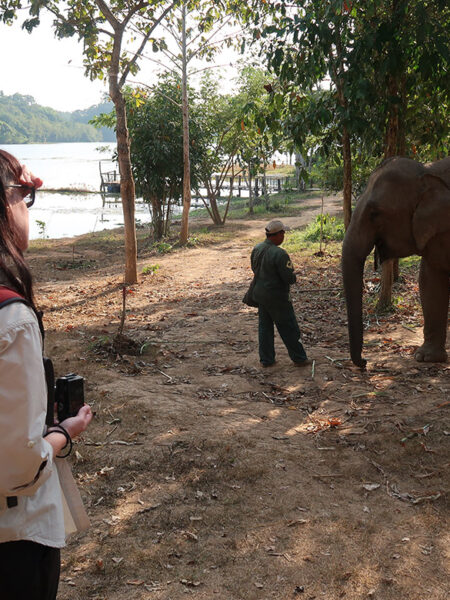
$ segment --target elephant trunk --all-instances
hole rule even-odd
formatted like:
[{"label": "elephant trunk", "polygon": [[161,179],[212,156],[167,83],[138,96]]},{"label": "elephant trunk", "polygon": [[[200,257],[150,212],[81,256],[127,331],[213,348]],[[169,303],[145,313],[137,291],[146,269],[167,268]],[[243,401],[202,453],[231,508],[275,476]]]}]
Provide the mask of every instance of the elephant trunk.
[{"label": "elephant trunk", "polygon": [[355,246],[346,236],[343,247],[342,262],[342,267],[344,290],[346,300],[348,320],[348,327],[351,358],[353,363],[357,366],[364,368],[367,362],[362,357],[363,333],[362,309],[363,275],[365,260],[368,253],[359,251],[353,246]]}]

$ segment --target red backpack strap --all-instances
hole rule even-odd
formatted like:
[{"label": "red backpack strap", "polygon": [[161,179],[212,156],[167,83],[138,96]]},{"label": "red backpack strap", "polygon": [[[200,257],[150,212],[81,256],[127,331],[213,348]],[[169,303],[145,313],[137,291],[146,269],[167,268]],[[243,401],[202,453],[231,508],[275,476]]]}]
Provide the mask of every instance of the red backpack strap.
[{"label": "red backpack strap", "polygon": [[0,286],[0,308],[1,308],[11,303],[16,302],[22,302],[27,303],[26,299],[18,293],[4,286]]}]

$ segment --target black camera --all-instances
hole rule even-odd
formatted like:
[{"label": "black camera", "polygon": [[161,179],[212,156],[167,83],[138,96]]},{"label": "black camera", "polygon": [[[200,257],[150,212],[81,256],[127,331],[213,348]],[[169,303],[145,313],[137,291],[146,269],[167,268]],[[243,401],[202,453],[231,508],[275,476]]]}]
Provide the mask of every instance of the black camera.
[{"label": "black camera", "polygon": [[43,361],[48,394],[46,424],[50,426],[54,425],[55,407],[59,423],[67,418],[77,415],[78,411],[84,404],[84,378],[73,373],[68,374],[55,380],[53,365],[51,359],[44,357]]},{"label": "black camera", "polygon": [[84,378],[74,373],[71,373],[56,379],[55,386],[55,400],[57,409],[58,421],[61,422],[67,418],[77,415],[79,410],[84,404]]}]

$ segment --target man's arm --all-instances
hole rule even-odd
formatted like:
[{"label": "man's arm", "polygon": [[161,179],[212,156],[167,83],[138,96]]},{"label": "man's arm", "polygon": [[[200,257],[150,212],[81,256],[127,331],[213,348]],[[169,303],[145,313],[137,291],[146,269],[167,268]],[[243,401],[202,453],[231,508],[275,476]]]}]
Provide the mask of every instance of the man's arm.
[{"label": "man's arm", "polygon": [[283,282],[290,285],[296,282],[296,277],[292,263],[288,254],[283,250],[281,248],[278,254],[276,263],[277,267],[278,273]]},{"label": "man's arm", "polygon": [[255,257],[256,251],[255,253],[256,248],[253,248],[251,255],[251,268],[254,274],[255,270]]}]

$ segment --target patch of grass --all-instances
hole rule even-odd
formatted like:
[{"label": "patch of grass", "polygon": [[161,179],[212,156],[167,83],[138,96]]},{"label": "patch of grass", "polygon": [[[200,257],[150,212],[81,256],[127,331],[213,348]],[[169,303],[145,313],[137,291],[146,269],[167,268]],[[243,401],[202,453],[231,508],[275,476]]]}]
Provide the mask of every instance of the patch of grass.
[{"label": "patch of grass", "polygon": [[35,239],[30,241],[28,249],[28,252],[36,253],[41,252],[48,251],[55,248],[54,247],[58,244],[60,240],[56,240],[39,238],[40,239]]},{"label": "patch of grass", "polygon": [[[293,253],[308,249],[319,249],[321,234],[321,215],[318,215],[314,221],[301,231],[295,230],[291,232],[287,232],[283,246],[288,253]],[[322,238],[328,249],[334,251],[335,249],[340,251],[341,242],[345,234],[344,225],[341,220],[326,214],[323,218]]]},{"label": "patch of grass", "polygon": [[77,269],[81,270],[95,268],[97,260],[82,259],[77,260],[62,260],[52,263],[53,267],[58,270],[72,270]]},{"label": "patch of grass", "polygon": [[[123,228],[117,228],[119,229],[103,230],[98,232],[90,233],[75,238],[73,245],[75,249],[87,247],[93,250],[99,250],[123,248],[124,238]],[[57,243],[60,240],[56,240]]]},{"label": "patch of grass", "polygon": [[[301,201],[321,196],[324,193],[320,191],[307,191],[303,192],[293,191],[284,191],[277,194],[272,194],[269,198],[268,207],[262,197],[255,198],[254,211],[253,215],[249,215],[248,208],[248,198],[236,197],[231,200],[228,216],[233,219],[249,218],[253,217],[258,218],[262,215],[270,215],[282,213],[287,216],[292,216],[297,214],[305,207],[299,204]],[[199,208],[191,211],[190,215],[195,218],[208,218],[209,214],[206,208]],[[223,213],[223,205],[220,212]]]},{"label": "patch of grass", "polygon": [[399,261],[400,271],[403,269],[411,269],[416,268],[420,265],[421,257],[419,256],[414,255],[405,258],[401,258]]},{"label": "patch of grass", "polygon": [[228,225],[225,227],[216,227],[212,225],[209,227],[203,227],[196,228],[194,222],[191,231],[191,235],[188,241],[188,246],[196,246],[209,245],[223,242],[233,238],[236,234],[236,228]]}]

